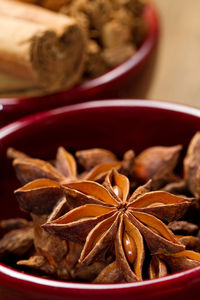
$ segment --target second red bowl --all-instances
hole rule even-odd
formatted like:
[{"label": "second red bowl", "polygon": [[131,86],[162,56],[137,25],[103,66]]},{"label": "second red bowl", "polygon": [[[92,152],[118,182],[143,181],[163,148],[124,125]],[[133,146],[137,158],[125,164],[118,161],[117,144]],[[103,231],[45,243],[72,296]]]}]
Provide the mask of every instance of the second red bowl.
[{"label": "second red bowl", "polygon": [[90,100],[114,98],[125,98],[128,96],[127,91],[134,90],[137,85],[134,81],[138,76],[140,71],[145,72],[145,67],[152,56],[153,50],[155,50],[157,44],[159,32],[159,25],[157,13],[154,7],[150,3],[146,8],[143,17],[147,24],[147,34],[139,49],[136,51],[135,55],[123,63],[102,75],[87,81],[66,91],[61,92],[54,94],[37,98],[28,98],[24,99],[20,98],[12,98],[0,99],[0,127],[12,121],[31,113],[62,106]]}]

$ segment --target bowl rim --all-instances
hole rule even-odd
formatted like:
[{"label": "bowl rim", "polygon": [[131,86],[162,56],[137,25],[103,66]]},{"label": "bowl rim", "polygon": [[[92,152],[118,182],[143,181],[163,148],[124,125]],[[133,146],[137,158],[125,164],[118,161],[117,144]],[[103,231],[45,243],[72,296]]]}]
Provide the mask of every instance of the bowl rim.
[{"label": "bowl rim", "polygon": [[38,122],[41,119],[47,119],[70,112],[78,110],[85,110],[93,108],[112,107],[128,107],[126,106],[135,107],[139,107],[168,110],[178,112],[197,117],[200,117],[200,109],[196,107],[191,105],[187,105],[175,102],[143,99],[105,99],[101,100],[98,100],[79,103],[68,105],[39,112],[34,113],[30,115],[23,117],[4,126],[0,128],[0,141],[5,137],[10,134],[14,131],[19,130],[24,127],[29,125],[34,122]]},{"label": "bowl rim", "polygon": [[[138,282],[128,283],[104,284],[81,283],[69,282],[47,279],[21,272],[0,263],[0,282],[9,285],[15,280],[19,286],[35,287],[43,289],[48,288],[53,290],[58,288],[62,290],[67,290],[72,292],[78,290],[83,292],[90,291],[97,291],[103,294],[106,290],[106,293],[111,293],[115,290],[125,291],[134,288],[134,291],[145,293],[153,291],[157,288],[169,289],[171,287],[175,287],[185,284],[190,280],[200,275],[200,266],[194,267],[188,270],[183,271],[157,279],[150,279]],[[18,120],[0,129],[0,139],[1,141],[10,135],[17,131],[19,131],[25,127],[41,121],[41,119],[46,121],[59,115],[64,115],[70,112],[76,111],[80,111],[103,108],[125,108],[129,107],[134,108],[140,107],[140,108],[168,110],[173,112],[177,112],[184,114],[191,115],[200,119],[200,109],[191,106],[164,101],[132,99],[123,99],[111,100],[107,100],[93,101],[72,105],[37,113]]]},{"label": "bowl rim", "polygon": [[[81,97],[85,92],[90,91],[91,94],[93,90],[102,90],[111,84],[116,82],[121,79],[127,74],[133,72],[141,67],[147,60],[152,53],[157,44],[159,37],[160,30],[160,26],[159,17],[156,8],[152,3],[148,3],[144,11],[143,16],[144,20],[146,20],[148,30],[145,38],[141,45],[134,55],[120,65],[114,67],[103,74],[94,78],[87,80],[82,83],[71,88],[67,90],[62,91],[47,95],[35,97],[24,97],[0,98],[0,112],[11,113],[15,110],[15,111],[24,112],[33,110],[39,108],[45,110],[47,105],[47,109],[56,107],[63,105],[76,103],[81,101],[78,100],[76,95],[81,98]],[[65,97],[72,98],[72,102],[69,98],[69,100]],[[73,101],[73,95],[75,95],[75,99]],[[55,98],[57,103],[55,107]]]}]

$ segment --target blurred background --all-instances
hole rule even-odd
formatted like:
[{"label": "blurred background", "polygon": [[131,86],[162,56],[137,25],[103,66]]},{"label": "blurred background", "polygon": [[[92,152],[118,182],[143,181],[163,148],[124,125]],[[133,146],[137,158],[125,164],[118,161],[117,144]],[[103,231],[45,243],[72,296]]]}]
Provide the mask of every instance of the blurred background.
[{"label": "blurred background", "polygon": [[140,92],[138,92],[138,97],[151,75],[151,83],[145,96],[146,98],[171,101],[195,106],[200,108],[200,0],[194,0],[190,1],[186,0],[153,0],[159,13],[161,26],[160,40],[156,58],[156,62],[153,73],[147,70],[145,78],[143,78],[140,87]]}]

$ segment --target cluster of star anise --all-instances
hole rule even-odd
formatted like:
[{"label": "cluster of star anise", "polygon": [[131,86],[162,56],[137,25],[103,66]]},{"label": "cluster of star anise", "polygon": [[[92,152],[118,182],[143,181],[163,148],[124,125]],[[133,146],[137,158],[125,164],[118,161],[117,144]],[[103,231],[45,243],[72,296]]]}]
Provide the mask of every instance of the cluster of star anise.
[{"label": "cluster of star anise", "polygon": [[183,176],[177,173],[177,164],[180,170],[180,155],[183,147],[179,145],[169,147],[159,146],[148,148],[137,155],[131,150],[127,151],[120,161],[113,152],[103,149],[92,149],[79,151],[73,156],[62,147],[58,148],[55,161],[49,162],[33,158],[12,148],[8,148],[8,157],[12,159],[16,174],[23,186],[14,192],[22,210],[31,214],[32,221],[28,221],[24,219],[12,219],[0,221],[0,227],[7,233],[0,239],[0,257],[4,260],[11,257],[17,267],[35,274],[65,280],[101,283],[130,282],[146,279],[158,278],[179,271],[187,269],[200,264],[199,211],[200,183],[200,132],[196,132],[189,145],[183,163]]}]

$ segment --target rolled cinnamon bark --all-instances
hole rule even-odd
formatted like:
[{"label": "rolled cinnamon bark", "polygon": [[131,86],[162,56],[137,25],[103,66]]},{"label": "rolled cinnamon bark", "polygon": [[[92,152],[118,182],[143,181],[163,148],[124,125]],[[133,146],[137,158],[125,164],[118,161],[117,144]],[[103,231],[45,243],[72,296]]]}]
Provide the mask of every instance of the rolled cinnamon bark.
[{"label": "rolled cinnamon bark", "polygon": [[56,11],[60,9],[63,5],[67,4],[72,1],[74,0],[55,0],[57,1],[53,0],[43,0],[40,5],[44,7],[52,10],[56,10]]},{"label": "rolled cinnamon bark", "polygon": [[52,90],[70,87],[78,82],[82,74],[84,65],[85,55],[85,41],[83,33],[74,19],[30,4],[20,3],[10,0],[0,0],[0,71],[6,72],[13,75],[31,82],[38,87],[44,87]]},{"label": "rolled cinnamon bark", "polygon": [[27,3],[31,3],[36,4],[41,6],[52,10],[57,11],[64,5],[69,3],[70,2],[74,0],[16,0],[19,1]]},{"label": "rolled cinnamon bark", "polygon": [[[41,1],[39,0],[18,0],[21,1],[22,2],[34,4],[37,4]],[[15,0],[15,1],[19,1],[17,0]]]}]

